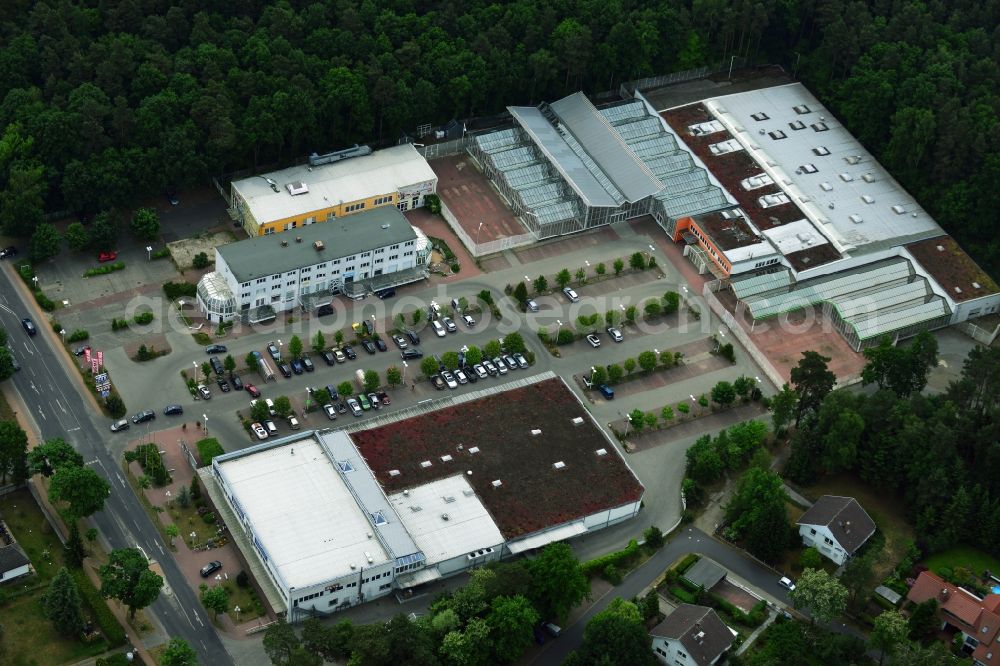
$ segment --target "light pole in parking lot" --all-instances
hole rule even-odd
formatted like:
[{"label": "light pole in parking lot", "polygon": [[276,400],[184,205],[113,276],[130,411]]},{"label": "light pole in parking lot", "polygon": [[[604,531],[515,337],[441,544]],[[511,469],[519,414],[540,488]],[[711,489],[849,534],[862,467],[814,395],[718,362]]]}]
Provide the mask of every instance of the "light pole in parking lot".
[{"label": "light pole in parking lot", "polygon": [[147,261],[151,261],[151,258],[152,246],[146,246],[147,254]]},{"label": "light pole in parking lot", "polygon": [[407,362],[404,359],[402,362],[403,367],[402,378],[402,383],[405,388],[406,380],[406,370],[408,366]]},{"label": "light pole in parking lot", "polygon": [[591,370],[592,372],[590,380],[591,381],[591,385],[593,385],[594,381],[594,376],[596,373],[596,367],[592,365]]},{"label": "light pole in parking lot", "polygon": [[476,246],[478,248],[480,237],[481,228],[482,228],[484,222],[481,220],[479,223],[477,230]]},{"label": "light pole in parking lot", "polygon": [[625,432],[622,438],[627,438],[629,431],[630,419],[627,415],[623,415],[621,411],[619,411],[619,415],[624,419],[625,423]]},{"label": "light pole in parking lot", "polygon": [[196,373],[195,380],[196,386],[199,382],[199,367],[198,363],[194,360],[193,365],[194,366]]},{"label": "light pole in parking lot", "polygon": [[192,531],[189,536],[190,536],[192,549],[193,549],[195,540],[198,534],[194,531]]},{"label": "light pole in parking lot", "polygon": [[66,331],[63,327],[59,332],[62,338],[62,341],[64,345],[65,343],[65,339]]},{"label": "light pole in parking lot", "polygon": [[208,418],[206,414],[203,414],[204,431],[206,436],[209,434],[208,422]]},{"label": "light pole in parking lot", "polygon": [[559,332],[560,333],[561,331],[562,324],[561,320],[557,320],[557,332],[556,339],[558,345]]}]

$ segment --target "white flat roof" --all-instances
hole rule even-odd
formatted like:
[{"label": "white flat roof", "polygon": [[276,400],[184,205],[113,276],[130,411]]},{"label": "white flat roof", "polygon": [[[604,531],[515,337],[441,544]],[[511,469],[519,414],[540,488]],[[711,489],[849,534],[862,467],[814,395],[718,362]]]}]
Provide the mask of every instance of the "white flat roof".
[{"label": "white flat roof", "polygon": [[254,533],[287,587],[302,588],[349,573],[351,564],[368,567],[367,553],[379,564],[389,559],[378,540],[370,537],[372,526],[322,448],[311,435],[291,443],[222,462],[218,465],[236,501],[250,519]]},{"label": "white flat roof", "polygon": [[[436,176],[424,157],[409,143],[330,164],[310,168],[307,164],[232,182],[232,187],[244,197],[257,221],[261,223],[296,216],[373,196],[390,194],[408,186],[436,180]],[[286,188],[287,184],[300,182],[308,185],[308,192],[292,196]],[[280,191],[274,192],[265,177],[275,180]]]},{"label": "white flat roof", "polygon": [[828,243],[829,241],[806,219],[800,220],[762,231],[763,234],[775,244],[783,256],[791,253]]},{"label": "white flat roof", "polygon": [[[938,225],[840,122],[800,82],[707,99],[704,104],[728,126],[740,142],[774,178],[777,183],[813,221],[823,225],[821,233],[834,234],[839,242],[861,253],[898,246],[945,233]],[[768,117],[759,121],[752,117],[762,113]]]},{"label": "white flat roof", "polygon": [[488,547],[493,547],[504,543],[504,538],[487,510],[461,473],[390,495],[389,500],[406,529],[426,557],[428,565],[440,562]]}]

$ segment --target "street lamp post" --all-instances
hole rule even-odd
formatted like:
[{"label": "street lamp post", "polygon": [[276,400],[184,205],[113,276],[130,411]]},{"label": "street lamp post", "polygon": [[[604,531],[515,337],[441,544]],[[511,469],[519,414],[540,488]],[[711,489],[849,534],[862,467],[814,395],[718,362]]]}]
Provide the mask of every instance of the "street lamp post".
[{"label": "street lamp post", "polygon": [[192,531],[190,534],[191,544],[192,548],[194,548],[194,543],[197,536],[196,532]]},{"label": "street lamp post", "polygon": [[482,228],[484,222],[481,220],[479,223],[477,230],[476,245],[478,250],[478,244],[479,246],[481,228]]},{"label": "street lamp post", "polygon": [[239,605],[234,606],[234,611],[236,612],[237,616],[237,624],[239,624],[240,619],[240,615],[241,609]]},{"label": "street lamp post", "polygon": [[59,332],[62,338],[62,341],[64,345],[65,343],[65,339],[66,331],[64,328],[59,331]]},{"label": "street lamp post", "polygon": [[209,432],[208,423],[208,418],[206,414],[203,414],[204,431],[206,436],[207,436]]},{"label": "street lamp post", "polygon": [[596,366],[592,366],[591,369],[592,373],[590,379],[591,381],[592,386],[594,382],[594,377],[596,373]]},{"label": "street lamp post", "polygon": [[199,367],[198,363],[194,360],[193,365],[196,371],[195,381],[196,385],[199,383]]},{"label": "street lamp post", "polygon": [[146,246],[147,254],[147,261],[151,261],[151,258],[152,246]]},{"label": "street lamp post", "polygon": [[629,432],[630,420],[628,416],[624,415],[619,410],[619,415],[624,419],[625,423],[625,429],[624,438],[627,438]]},{"label": "street lamp post", "polygon": [[402,383],[405,388],[406,378],[406,369],[408,368],[408,364],[405,360],[401,362],[403,366],[402,379]]}]

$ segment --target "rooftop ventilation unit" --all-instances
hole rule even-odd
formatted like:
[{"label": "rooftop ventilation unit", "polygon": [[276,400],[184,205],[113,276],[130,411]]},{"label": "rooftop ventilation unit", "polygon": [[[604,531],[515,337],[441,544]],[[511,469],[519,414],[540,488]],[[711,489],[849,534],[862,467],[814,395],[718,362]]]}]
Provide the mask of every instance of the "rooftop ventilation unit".
[{"label": "rooftop ventilation unit", "polygon": [[325,248],[324,244],[322,240],[317,240],[313,243],[315,251],[321,251],[325,249]]},{"label": "rooftop ventilation unit", "polygon": [[606,456],[608,452],[607,453],[607,449],[603,448],[600,448],[595,451],[596,455],[599,456]]},{"label": "rooftop ventilation unit", "polygon": [[862,178],[865,182],[870,183],[874,182],[876,179],[874,174],[870,172],[866,172],[868,173],[863,174]]},{"label": "rooftop ventilation unit", "polygon": [[566,466],[564,462],[562,461],[558,461],[553,464],[553,468],[559,470],[557,469],[562,469]]},{"label": "rooftop ventilation unit", "polygon": [[823,182],[819,185],[821,189],[828,192],[833,190],[833,189],[832,185],[828,182]]},{"label": "rooftop ventilation unit", "polygon": [[290,195],[294,196],[304,194],[309,192],[309,188],[307,184],[301,181],[297,181],[286,184],[286,188]]},{"label": "rooftop ventilation unit", "polygon": [[296,237],[296,243],[301,243],[302,241],[302,237]]},{"label": "rooftop ventilation unit", "polygon": [[849,217],[851,221],[855,224],[860,224],[863,222],[863,218],[859,215],[855,214],[851,214]]},{"label": "rooftop ventilation unit", "polygon": [[277,182],[269,177],[265,176],[259,176],[267,182],[272,190],[276,193],[280,192]]},{"label": "rooftop ventilation unit", "polygon": [[838,175],[844,182],[849,182],[853,181],[853,176],[849,173],[845,172]]},{"label": "rooftop ventilation unit", "polygon": [[576,417],[571,420],[571,421],[573,425],[578,426],[583,425],[585,420],[581,417]]},{"label": "rooftop ventilation unit", "polygon": [[423,468],[430,468],[432,465],[431,461],[427,460],[420,462],[420,467]]},{"label": "rooftop ventilation unit", "polygon": [[408,508],[410,508],[411,512],[416,513],[422,511],[422,507],[418,505],[412,505]]},{"label": "rooftop ventilation unit", "polygon": [[281,241],[281,245],[282,247],[286,247],[288,246],[288,242],[287,239],[282,239]]},{"label": "rooftop ventilation unit", "polygon": [[960,294],[962,293],[962,289],[959,287],[958,286],[954,287],[955,294]]},{"label": "rooftop ventilation unit", "polygon": [[980,289],[981,287],[981,285],[977,282],[973,282],[972,285],[974,289]]},{"label": "rooftop ventilation unit", "polygon": [[356,144],[353,147],[321,155],[314,153],[309,156],[309,165],[313,167],[321,165],[333,163],[356,157],[370,155],[373,151],[368,145],[360,146]]},{"label": "rooftop ventilation unit", "polygon": [[792,107],[797,114],[802,115],[810,113],[810,110],[808,106],[804,104]]},{"label": "rooftop ventilation unit", "polygon": [[805,123],[800,120],[796,120],[796,121],[788,123],[789,127],[793,130],[801,130],[806,127]]},{"label": "rooftop ventilation unit", "polygon": [[456,501],[454,496],[443,496],[442,499],[445,503],[453,503]]},{"label": "rooftop ventilation unit", "polygon": [[542,434],[542,431],[539,429],[533,429],[530,431],[532,436],[538,436]]},{"label": "rooftop ventilation unit", "polygon": [[475,454],[479,452],[480,451],[479,447],[475,446],[468,448],[468,452],[471,454]]},{"label": "rooftop ventilation unit", "polygon": [[397,469],[393,469],[388,471],[389,476],[392,477],[398,476],[402,473]]},{"label": "rooftop ventilation unit", "polygon": [[906,211],[904,207],[900,205],[893,205],[891,208],[893,212],[897,214],[898,215],[902,215],[906,213]]},{"label": "rooftop ventilation unit", "polygon": [[497,488],[501,487],[502,486],[502,482],[499,478],[491,482],[492,487]]},{"label": "rooftop ventilation unit", "polygon": [[450,519],[450,515],[447,513],[442,513],[441,515],[441,519],[444,521],[449,521]]},{"label": "rooftop ventilation unit", "polygon": [[861,162],[863,156],[857,155],[851,155],[853,156],[848,156],[844,158],[847,163],[851,165],[855,165]]},{"label": "rooftop ventilation unit", "polygon": [[365,551],[365,556],[369,564],[371,564],[374,562],[374,558],[372,556],[369,552]]},{"label": "rooftop ventilation unit", "polygon": [[866,194],[861,196],[861,198],[865,203],[869,204],[873,204],[876,200],[871,196]]},{"label": "rooftop ventilation unit", "polygon": [[453,458],[450,454],[449,454],[447,454],[440,457],[440,458],[442,462],[448,462],[454,459]]},{"label": "rooftop ventilation unit", "polygon": [[830,151],[827,147],[823,146],[819,146],[812,149],[813,153],[818,156],[825,156],[830,155]]},{"label": "rooftop ventilation unit", "polygon": [[813,164],[809,163],[810,164],[806,164],[799,166],[802,173],[812,174],[818,172],[818,168]]},{"label": "rooftop ventilation unit", "polygon": [[463,489],[463,494],[468,497],[470,497],[474,495],[474,491],[470,488],[467,488]]}]

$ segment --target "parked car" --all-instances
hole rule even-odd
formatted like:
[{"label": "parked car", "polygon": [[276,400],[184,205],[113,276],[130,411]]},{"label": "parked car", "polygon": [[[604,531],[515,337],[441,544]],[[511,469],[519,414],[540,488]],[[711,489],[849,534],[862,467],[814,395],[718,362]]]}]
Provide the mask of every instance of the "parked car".
[{"label": "parked car", "polygon": [[345,363],[348,357],[346,353],[342,349],[338,349],[333,351],[334,358],[337,363]]},{"label": "parked car", "polygon": [[292,430],[296,430],[300,429],[300,424],[298,420],[294,414],[288,416],[288,421],[289,425]]},{"label": "parked car", "polygon": [[458,384],[463,385],[468,383],[468,377],[462,369],[457,369],[454,374],[455,379],[457,380]]},{"label": "parked car", "polygon": [[372,406],[366,395],[363,393],[357,395],[357,400],[361,406],[362,409],[366,411],[372,408]]},{"label": "parked car", "polygon": [[239,376],[234,376],[230,378],[230,382],[235,390],[239,391],[244,390],[244,384]]},{"label": "parked car", "polygon": [[260,397],[261,394],[254,384],[246,383],[243,389],[253,397],[256,398]]},{"label": "parked car", "polygon": [[465,375],[469,383],[478,383],[479,378],[470,366],[466,366],[461,369]]},{"label": "parked car", "polygon": [[441,371],[441,376],[444,381],[449,389],[457,389],[458,385],[454,375],[448,370]]},{"label": "parked car", "polygon": [[545,622],[543,625],[544,630],[551,636],[554,638],[558,638],[561,632],[561,628],[555,624],[551,622]]},{"label": "parked car", "polygon": [[88,345],[82,345],[73,349],[74,356],[81,356],[85,354],[87,350],[92,348]]},{"label": "parked car", "polygon": [[329,420],[336,420],[337,416],[337,411],[333,405],[329,403],[323,406],[323,409],[327,416]]},{"label": "parked car", "polygon": [[98,253],[98,262],[103,263],[113,261],[117,258],[118,254],[117,251],[103,251]]},{"label": "parked car", "polygon": [[222,563],[217,560],[210,562],[201,568],[200,573],[201,577],[207,578],[217,571],[222,569]]},{"label": "parked car", "polygon": [[524,355],[520,353],[514,353],[513,357],[515,361],[521,369],[526,369],[530,366]]},{"label": "parked car", "polygon": [[340,398],[335,398],[332,403],[338,413],[342,414],[348,412],[348,406],[346,402],[339,399]]},{"label": "parked car", "polygon": [[781,577],[778,582],[778,585],[790,591],[795,590],[796,586],[794,582],[790,578],[786,577]]},{"label": "parked car", "polygon": [[316,315],[318,317],[332,315],[334,312],[333,306],[330,304],[325,304],[316,309]]},{"label": "parked car", "polygon": [[531,312],[539,312],[539,307],[536,301],[532,299],[528,299],[525,304],[526,309]]},{"label": "parked car", "polygon": [[133,424],[137,424],[153,420],[155,420],[155,412],[151,410],[145,410],[134,415],[131,420]]},{"label": "parked car", "polygon": [[458,331],[457,326],[453,320],[449,317],[443,317],[442,321],[448,333],[454,333]]},{"label": "parked car", "polygon": [[377,410],[381,408],[381,403],[376,393],[372,392],[367,394],[367,397],[373,409]]},{"label": "parked car", "polygon": [[210,354],[214,354],[223,353],[227,352],[227,348],[225,345],[217,344],[213,344],[206,347],[205,348],[206,353]]},{"label": "parked car", "polygon": [[23,328],[28,335],[32,337],[36,335],[37,331],[36,327],[31,319],[26,317],[22,319],[21,323]]},{"label": "parked car", "polygon": [[292,359],[290,364],[292,372],[297,375],[301,375],[304,371],[304,367],[302,361],[299,359]]},{"label": "parked car", "polygon": [[573,289],[569,287],[565,287],[562,291],[569,301],[574,303],[580,301],[578,294]]},{"label": "parked car", "polygon": [[431,384],[438,390],[445,390],[446,386],[445,380],[439,374],[435,374],[430,377]]},{"label": "parked car", "polygon": [[475,319],[471,316],[466,314],[462,316],[462,320],[465,325],[469,328],[473,328],[476,324]]},{"label": "parked car", "polygon": [[344,344],[341,349],[348,359],[353,360],[357,360],[357,354],[350,345]]},{"label": "parked car", "polygon": [[251,426],[252,431],[259,440],[265,440],[268,436],[267,430],[259,423],[254,422]]},{"label": "parked car", "polygon": [[115,433],[129,429],[130,423],[125,419],[121,419],[114,422],[110,427],[111,431]]},{"label": "parked car", "polygon": [[597,348],[601,346],[601,342],[599,337],[595,334],[587,334],[586,338],[588,342],[592,347]]},{"label": "parked car", "polygon": [[439,337],[445,337],[447,334],[445,329],[441,322],[435,320],[431,322],[434,333]]},{"label": "parked car", "polygon": [[392,336],[393,343],[394,342],[400,350],[407,349],[408,344],[404,336],[397,334]]},{"label": "parked car", "polygon": [[614,391],[611,387],[606,384],[600,384],[598,389],[602,395],[606,400],[610,400],[614,399]]},{"label": "parked car", "polygon": [[321,356],[329,367],[335,365],[336,359],[335,354],[329,350],[325,350],[321,352]]},{"label": "parked car", "polygon": [[365,339],[361,341],[361,343],[366,352],[370,354],[375,354],[376,350],[375,346],[371,340]]},{"label": "parked car", "polygon": [[383,300],[391,297],[395,296],[396,293],[394,288],[389,288],[378,291],[375,294],[378,298]]},{"label": "parked car", "polygon": [[308,356],[304,356],[301,360],[301,362],[306,372],[314,372],[315,368],[314,364]]},{"label": "parked car", "polygon": [[405,332],[406,336],[410,339],[411,344],[416,345],[420,344],[420,338],[418,334],[414,331],[406,328]]},{"label": "parked car", "polygon": [[376,394],[381,402],[382,406],[387,406],[391,404],[391,399],[385,391],[378,391]]},{"label": "parked car", "polygon": [[618,327],[609,326],[606,330],[614,342],[619,343],[623,341],[623,335],[620,329],[616,328]]},{"label": "parked car", "polygon": [[419,349],[415,348],[409,348],[400,352],[401,360],[409,360],[418,359],[423,357],[423,353]]},{"label": "parked car", "polygon": [[508,369],[505,363],[500,357],[495,357],[497,358],[492,359],[492,363],[500,375],[505,375],[508,373]]},{"label": "parked car", "polygon": [[179,415],[183,414],[183,407],[178,404],[172,404],[166,406],[163,411],[164,415]]},{"label": "parked car", "polygon": [[358,402],[355,398],[351,397],[347,398],[346,402],[353,416],[358,417],[362,416],[362,410]]},{"label": "parked car", "polygon": [[283,362],[279,362],[277,365],[278,369],[285,378],[291,378],[292,374],[292,370],[291,366],[287,363]]},{"label": "parked car", "polygon": [[267,405],[268,411],[271,416],[275,416],[276,412],[275,405],[273,400],[269,398],[265,399],[265,404]]},{"label": "parked car", "polygon": [[482,365],[486,371],[489,376],[495,376],[499,374],[499,372],[497,368],[489,359],[482,361]]},{"label": "parked car", "polygon": [[384,341],[379,337],[374,338],[374,343],[379,352],[387,352],[387,346]]},{"label": "parked car", "polygon": [[501,357],[508,367],[508,368],[512,370],[517,369],[520,367],[516,360],[509,354],[505,354]]},{"label": "parked car", "polygon": [[16,246],[8,246],[8,247],[0,251],[0,259],[13,257],[18,254],[18,250]]},{"label": "parked car", "polygon": [[198,393],[202,399],[207,400],[211,400],[211,394],[209,389],[203,384],[198,384],[197,389]]},{"label": "parked car", "polygon": [[473,364],[472,369],[475,375],[481,379],[485,379],[489,374],[485,368],[483,363],[478,363],[474,365]]},{"label": "parked car", "polygon": [[220,375],[224,373],[225,369],[223,364],[217,356],[213,356],[208,359],[214,373]]},{"label": "parked car", "polygon": [[278,348],[273,341],[269,341],[266,346],[266,350],[275,362],[280,362],[280,352]]},{"label": "parked car", "polygon": [[219,377],[216,382],[222,392],[226,393],[230,392],[231,388],[225,378]]}]

